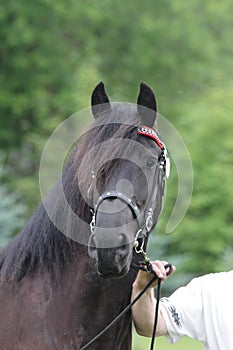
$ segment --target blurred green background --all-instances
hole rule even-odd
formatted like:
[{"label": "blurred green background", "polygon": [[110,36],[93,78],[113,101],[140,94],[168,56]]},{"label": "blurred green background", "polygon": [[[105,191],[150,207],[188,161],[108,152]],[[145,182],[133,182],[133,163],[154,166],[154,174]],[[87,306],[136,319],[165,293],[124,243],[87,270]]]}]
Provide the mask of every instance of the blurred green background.
[{"label": "blurred green background", "polygon": [[[155,345],[155,349],[158,350],[203,350],[203,344],[195,340],[191,339],[187,337],[183,338],[174,344],[170,344],[165,338],[166,337],[160,337],[156,339]],[[139,336],[135,333],[133,333],[133,350],[150,350],[151,338],[147,338],[145,337]]]},{"label": "blurred green background", "polygon": [[171,235],[165,234],[165,227],[173,206],[177,191],[177,173],[173,171],[167,187],[166,206],[156,231],[151,236],[149,249],[151,258],[171,260],[179,270],[163,287],[164,294],[168,294],[178,286],[189,281],[192,276],[214,271],[232,269],[233,259],[232,211],[233,207],[232,165],[233,139],[232,99],[233,95],[233,46],[232,42],[233,22],[232,18],[233,2],[229,0],[216,1],[147,0],[143,3],[139,1],[85,0],[36,0],[32,3],[26,0],[9,0],[0,4],[0,221],[0,247],[4,245],[24,224],[34,210],[40,199],[38,179],[38,170],[41,153],[50,134],[61,121],[90,104],[90,95],[95,85],[101,80],[105,82],[107,90],[112,100],[136,102],[140,82],[145,81],[156,91],[160,113],[172,123],[184,140],[191,156],[194,173],[194,188],[190,207],[184,219]]}]

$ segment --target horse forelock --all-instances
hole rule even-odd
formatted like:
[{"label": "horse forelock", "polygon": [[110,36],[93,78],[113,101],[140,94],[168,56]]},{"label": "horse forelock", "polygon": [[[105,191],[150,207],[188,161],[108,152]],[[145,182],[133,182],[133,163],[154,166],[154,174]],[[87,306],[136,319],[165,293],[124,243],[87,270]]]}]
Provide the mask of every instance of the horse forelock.
[{"label": "horse forelock", "polygon": [[127,141],[122,148],[122,140],[136,140],[138,137],[137,132],[137,128],[140,123],[139,117],[135,106],[131,104],[118,104],[108,114],[103,116],[103,118],[95,120],[91,126],[88,129],[77,149],[74,154],[74,160],[77,164],[76,180],[82,185],[85,192],[87,192],[91,185],[93,173],[95,177],[96,184],[101,183],[108,180],[117,169],[119,169],[124,160],[129,156],[131,149],[130,143],[127,147]]}]

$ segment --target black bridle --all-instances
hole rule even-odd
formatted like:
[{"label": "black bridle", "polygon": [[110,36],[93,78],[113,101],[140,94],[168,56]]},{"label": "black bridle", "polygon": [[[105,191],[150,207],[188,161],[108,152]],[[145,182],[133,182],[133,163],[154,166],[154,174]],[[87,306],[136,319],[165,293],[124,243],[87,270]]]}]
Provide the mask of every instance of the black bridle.
[{"label": "black bridle", "polygon": [[[158,279],[157,295],[157,299],[155,311],[155,316],[150,350],[153,350],[159,311],[159,304],[161,285],[161,279],[159,279],[153,270],[152,266],[144,250],[144,243],[145,239],[153,227],[153,211],[155,207],[158,190],[158,186],[160,185],[162,189],[162,193],[163,195],[166,180],[169,176],[170,172],[170,163],[165,145],[163,144],[154,130],[143,126],[138,128],[138,134],[149,137],[154,140],[161,150],[161,154],[159,158],[159,162],[155,174],[152,191],[144,216],[142,214],[137,204],[131,199],[122,193],[117,191],[108,191],[100,195],[93,209],[92,218],[90,225],[91,233],[93,234],[95,229],[98,210],[102,202],[106,199],[119,199],[129,207],[132,211],[137,220],[139,228],[135,237],[134,246],[135,252],[142,255],[143,261],[138,265],[131,264],[131,267],[137,270],[141,270],[149,272],[154,275],[150,281],[131,303],[106,327],[89,342],[87,344],[80,348],[80,350],[85,350],[104,334],[120,320],[141,297],[152,284]],[[172,268],[171,264],[165,265],[165,269],[168,269],[167,274],[168,275],[172,272]],[[93,178],[94,174],[92,174]]]},{"label": "black bridle", "polygon": [[150,128],[142,126],[143,127],[138,127],[138,134],[143,135],[149,137],[154,140],[161,150],[161,154],[158,161],[158,165],[156,169],[152,190],[151,194],[144,216],[142,214],[136,202],[135,202],[124,194],[120,192],[112,190],[113,191],[107,191],[100,195],[93,209],[92,215],[92,219],[90,225],[91,233],[93,234],[95,229],[96,223],[96,217],[100,206],[103,201],[107,199],[119,199],[129,207],[137,220],[139,229],[136,234],[135,239],[134,246],[136,253],[142,253],[143,249],[144,241],[148,234],[151,230],[154,224],[153,221],[153,211],[155,207],[159,185],[162,189],[162,193],[163,195],[166,180],[169,176],[170,172],[170,163],[166,148],[154,130]]}]

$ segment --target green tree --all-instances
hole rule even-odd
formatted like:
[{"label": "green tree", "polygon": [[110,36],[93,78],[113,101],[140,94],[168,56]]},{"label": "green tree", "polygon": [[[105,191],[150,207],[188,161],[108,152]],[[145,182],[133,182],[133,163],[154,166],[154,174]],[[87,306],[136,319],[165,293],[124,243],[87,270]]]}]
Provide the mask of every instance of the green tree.
[{"label": "green tree", "polygon": [[[38,186],[35,182],[41,152],[49,135],[60,122],[82,106],[82,97],[90,94],[85,82],[92,81],[92,86],[97,82],[97,73],[90,63],[85,65],[86,40],[84,31],[79,31],[80,28],[78,24],[84,10],[83,6],[72,0],[64,1],[52,1],[36,0],[31,7],[23,0],[16,2],[10,0],[0,5],[0,91],[0,147],[4,150],[9,173],[7,181],[11,184],[13,189],[20,188],[28,205],[33,209],[39,198]],[[73,13],[77,15],[76,19]]]},{"label": "green tree", "polygon": [[[1,197],[0,206],[0,248],[6,245],[14,233],[15,234],[22,226],[25,218],[26,208],[21,202],[19,195],[10,192],[8,188],[4,184],[0,183],[0,199]],[[5,170],[3,168],[2,163],[0,163],[0,182],[6,174]]]},{"label": "green tree", "polygon": [[[178,256],[177,262],[182,266],[182,271],[188,273],[195,274],[219,271],[232,268],[233,256],[232,245],[233,247],[232,230],[233,225],[232,216],[233,206],[232,202],[233,194],[232,180],[233,176],[233,166],[232,157],[233,147],[232,130],[233,126],[231,97],[233,92],[232,84],[228,86],[212,89],[205,95],[191,108],[186,104],[187,109],[184,113],[182,128],[182,134],[190,150],[194,172],[194,189],[190,207],[181,225],[170,235],[161,237],[162,246],[160,248],[163,255],[176,259],[174,255]],[[161,221],[160,232],[164,231],[169,212],[169,198],[167,202],[168,209]],[[175,188],[172,188],[169,196],[172,203]],[[156,241],[153,246],[156,250]],[[157,236],[157,241],[161,240]]]}]

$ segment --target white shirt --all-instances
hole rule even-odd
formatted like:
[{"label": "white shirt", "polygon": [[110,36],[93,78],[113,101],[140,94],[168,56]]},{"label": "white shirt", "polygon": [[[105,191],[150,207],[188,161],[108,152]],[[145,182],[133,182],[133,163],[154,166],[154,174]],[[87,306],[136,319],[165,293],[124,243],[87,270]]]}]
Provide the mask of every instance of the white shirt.
[{"label": "white shirt", "polygon": [[186,286],[178,289],[168,298],[161,298],[160,308],[166,323],[168,331],[167,339],[172,343],[184,336],[188,336],[204,343],[204,350],[233,350],[233,270],[232,271],[205,275],[194,279]]}]

